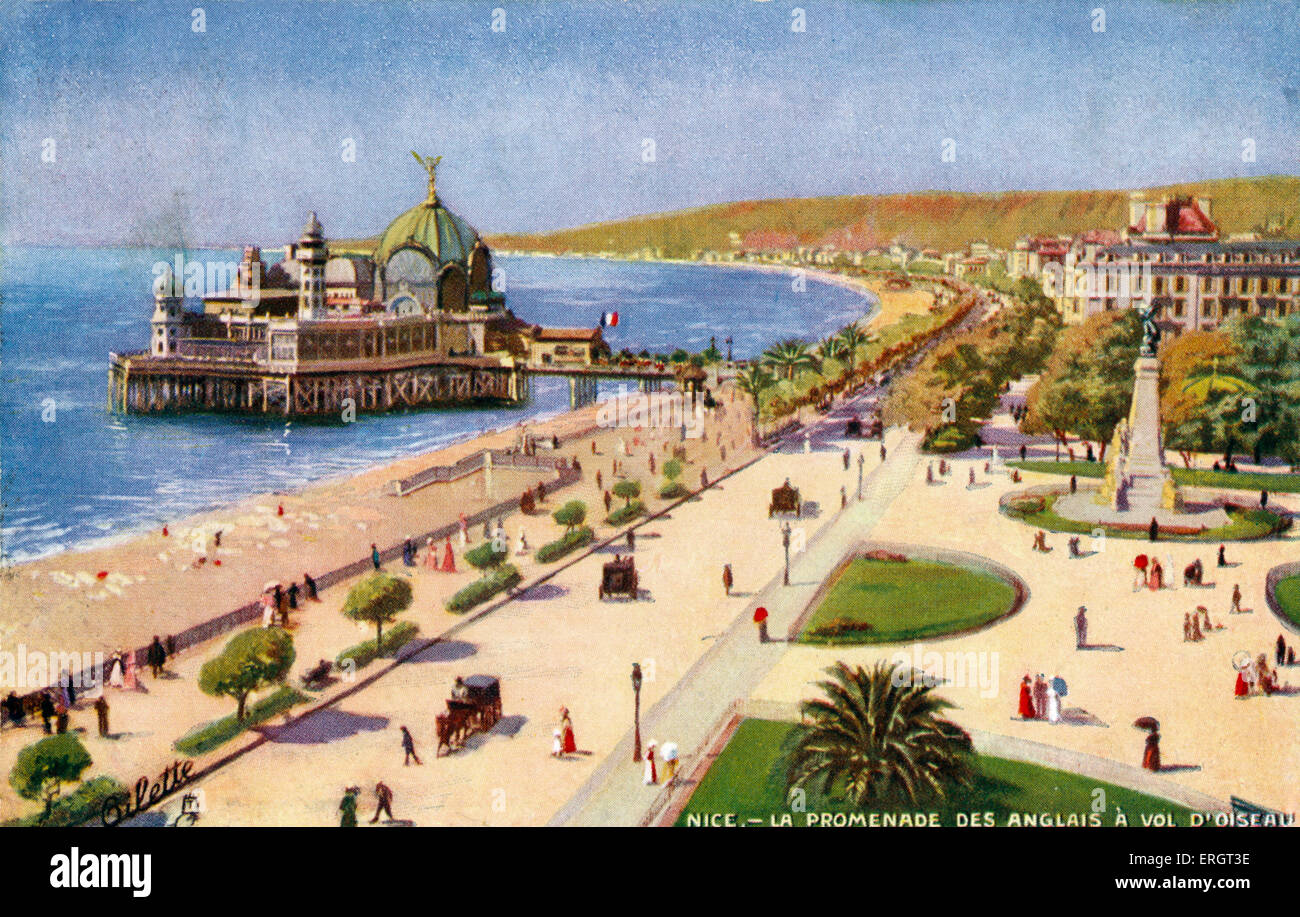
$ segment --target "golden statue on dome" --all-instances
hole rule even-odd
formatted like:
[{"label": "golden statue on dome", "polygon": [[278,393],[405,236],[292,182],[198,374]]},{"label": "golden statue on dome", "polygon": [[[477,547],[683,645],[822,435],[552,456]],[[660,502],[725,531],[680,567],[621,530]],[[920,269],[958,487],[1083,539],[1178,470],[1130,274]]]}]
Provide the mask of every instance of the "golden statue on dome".
[{"label": "golden statue on dome", "polygon": [[410,151],[412,155],[419,164],[428,172],[429,180],[429,187],[428,198],[431,203],[437,201],[436,190],[436,170],[443,156],[431,157],[423,157],[414,151]]}]

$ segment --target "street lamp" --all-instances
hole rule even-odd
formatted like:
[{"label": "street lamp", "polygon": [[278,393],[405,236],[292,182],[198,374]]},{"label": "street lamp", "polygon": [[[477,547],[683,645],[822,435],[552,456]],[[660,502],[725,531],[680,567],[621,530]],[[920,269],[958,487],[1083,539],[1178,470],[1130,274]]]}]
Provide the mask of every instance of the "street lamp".
[{"label": "street lamp", "polygon": [[631,677],[632,684],[634,691],[634,739],[633,762],[640,762],[642,757],[642,749],[639,718],[640,694],[643,678],[639,663],[633,663]]},{"label": "street lamp", "polygon": [[789,569],[789,552],[791,537],[791,528],[787,520],[783,524],[781,530],[785,561],[783,583],[784,586],[790,586]]},{"label": "street lamp", "polygon": [[862,489],[865,459],[863,454],[859,452],[857,461],[858,469],[858,476],[857,497],[858,501],[862,501]]}]

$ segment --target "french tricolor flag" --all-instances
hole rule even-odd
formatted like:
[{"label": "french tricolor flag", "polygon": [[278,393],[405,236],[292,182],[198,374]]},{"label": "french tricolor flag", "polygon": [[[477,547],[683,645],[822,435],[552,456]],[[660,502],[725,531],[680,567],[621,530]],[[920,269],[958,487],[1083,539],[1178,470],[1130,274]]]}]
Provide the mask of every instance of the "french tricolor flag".
[{"label": "french tricolor flag", "polygon": [[612,312],[606,312],[602,313],[601,322],[601,327],[616,327],[619,323],[619,313],[616,311]]}]

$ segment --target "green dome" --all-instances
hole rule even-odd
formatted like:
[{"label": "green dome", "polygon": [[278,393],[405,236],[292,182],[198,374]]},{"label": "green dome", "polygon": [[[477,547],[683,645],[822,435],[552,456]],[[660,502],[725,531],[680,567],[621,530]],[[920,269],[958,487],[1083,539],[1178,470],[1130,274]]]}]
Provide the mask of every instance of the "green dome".
[{"label": "green dome", "polygon": [[375,264],[382,268],[397,250],[414,247],[427,255],[434,261],[436,271],[449,263],[458,263],[467,268],[470,254],[479,237],[477,232],[464,220],[444,207],[435,195],[431,194],[428,199],[397,217],[381,234],[374,255]]}]

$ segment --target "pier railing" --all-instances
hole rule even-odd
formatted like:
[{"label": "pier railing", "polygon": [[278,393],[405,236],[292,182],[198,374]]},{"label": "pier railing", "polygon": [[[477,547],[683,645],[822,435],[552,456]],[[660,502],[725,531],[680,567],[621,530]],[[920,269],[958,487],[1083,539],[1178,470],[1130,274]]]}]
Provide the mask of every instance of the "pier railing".
[{"label": "pier railing", "polygon": [[[487,467],[545,471],[558,471],[570,467],[568,459],[553,455],[541,455],[514,450],[494,449],[481,450],[463,458],[450,465],[432,466],[405,478],[392,481],[389,485],[394,495],[402,497],[431,484],[452,482]],[[588,436],[597,428],[593,426],[567,434],[559,439],[561,443]]]},{"label": "pier railing", "polygon": [[177,356],[200,359],[239,362],[266,362],[267,346],[265,342],[212,339],[183,338],[176,343]]}]

